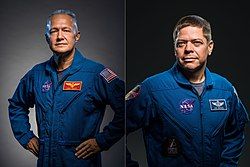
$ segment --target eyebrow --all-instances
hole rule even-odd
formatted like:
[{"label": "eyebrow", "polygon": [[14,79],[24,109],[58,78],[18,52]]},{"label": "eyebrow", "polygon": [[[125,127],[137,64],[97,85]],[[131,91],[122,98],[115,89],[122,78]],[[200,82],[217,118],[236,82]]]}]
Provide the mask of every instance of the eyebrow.
[{"label": "eyebrow", "polygon": [[51,30],[54,29],[72,29],[72,27],[62,27],[60,28],[56,27],[52,27]]},{"label": "eyebrow", "polygon": [[178,39],[177,37],[176,41],[197,41],[195,40],[203,41],[203,39],[199,38],[197,38],[189,40],[183,39]]}]

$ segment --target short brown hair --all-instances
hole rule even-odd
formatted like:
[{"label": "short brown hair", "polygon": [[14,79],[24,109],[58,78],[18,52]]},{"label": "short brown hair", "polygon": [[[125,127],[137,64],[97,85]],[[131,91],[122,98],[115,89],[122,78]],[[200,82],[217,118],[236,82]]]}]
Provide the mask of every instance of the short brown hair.
[{"label": "short brown hair", "polygon": [[208,21],[201,17],[196,15],[188,15],[183,17],[176,23],[173,33],[173,39],[175,43],[175,41],[177,37],[177,35],[182,28],[189,26],[198,27],[202,28],[204,37],[209,41],[212,40],[212,35],[210,23]]}]

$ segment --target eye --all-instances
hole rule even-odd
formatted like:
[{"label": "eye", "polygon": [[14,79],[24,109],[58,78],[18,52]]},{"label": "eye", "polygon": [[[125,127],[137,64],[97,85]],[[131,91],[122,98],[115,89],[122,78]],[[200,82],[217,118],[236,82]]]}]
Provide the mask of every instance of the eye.
[{"label": "eye", "polygon": [[182,47],[184,47],[185,46],[187,42],[185,41],[177,41],[176,46],[177,48]]},{"label": "eye", "polygon": [[201,41],[194,41],[192,42],[196,48],[197,47],[198,47],[204,43]]},{"label": "eye", "polygon": [[63,29],[63,32],[68,32],[68,33],[72,32],[71,29],[65,28],[67,29]]},{"label": "eye", "polygon": [[55,29],[51,29],[50,31],[50,35],[51,34],[58,32],[59,31]]}]

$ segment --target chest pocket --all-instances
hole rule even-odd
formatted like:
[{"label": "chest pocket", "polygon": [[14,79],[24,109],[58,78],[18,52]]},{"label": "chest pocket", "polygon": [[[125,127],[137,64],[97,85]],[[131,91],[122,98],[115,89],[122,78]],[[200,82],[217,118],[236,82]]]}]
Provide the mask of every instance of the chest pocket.
[{"label": "chest pocket", "polygon": [[68,106],[63,108],[69,108],[80,111],[85,115],[93,114],[99,112],[101,108],[102,109],[105,109],[105,107],[102,103],[102,102],[96,92],[90,87],[86,88],[84,89],[86,90],[79,92],[72,97],[70,101]]},{"label": "chest pocket", "polygon": [[80,98],[84,93],[82,90],[81,92],[77,92],[73,94],[69,97],[66,99],[65,100],[60,110],[58,111],[61,113],[66,111],[68,107],[69,107],[74,104],[74,103],[78,101],[79,98],[80,100]]},{"label": "chest pocket", "polygon": [[[162,126],[163,138],[164,142],[162,146],[162,152],[167,152],[163,150],[169,149],[169,145],[167,148],[165,144],[166,140],[173,138],[176,138],[179,142],[179,143],[176,147],[178,146],[179,153],[173,160],[178,158],[179,161],[185,160],[183,158],[190,162],[194,162],[193,161],[194,156],[187,156],[191,154],[195,155],[193,143],[192,144],[193,136],[193,132],[189,129],[187,128],[181,123],[169,112],[167,112],[163,110],[160,111],[160,116],[162,121],[163,127]],[[168,156],[167,157],[163,156],[166,158],[172,158]]]},{"label": "chest pocket", "polygon": [[206,129],[209,130],[209,133],[211,137],[214,137],[219,133],[224,131],[222,129],[226,123],[226,121],[228,118],[230,114],[230,110],[231,106],[229,102],[225,99],[209,99],[207,103],[207,108],[211,109],[206,111],[204,114],[205,118],[204,120],[207,127]]},{"label": "chest pocket", "polygon": [[85,114],[89,114],[93,113],[98,112],[98,109],[100,105],[101,107],[101,103],[99,101],[98,103],[97,96],[96,94],[95,96],[95,92],[93,90],[89,89],[86,94],[84,98],[84,102],[83,111]]},{"label": "chest pocket", "polygon": [[163,122],[163,135],[167,137],[168,136],[178,136],[184,134],[185,134],[185,136],[189,139],[191,139],[192,135],[192,132],[186,128],[180,123],[176,120],[174,116],[172,116],[172,114],[167,112],[163,110],[162,109],[160,113],[161,113],[161,118]]}]

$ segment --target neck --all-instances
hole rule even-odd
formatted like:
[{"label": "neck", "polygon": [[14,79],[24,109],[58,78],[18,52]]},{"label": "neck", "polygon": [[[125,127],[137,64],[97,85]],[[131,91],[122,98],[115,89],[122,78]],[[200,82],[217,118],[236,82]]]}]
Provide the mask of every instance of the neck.
[{"label": "neck", "polygon": [[189,74],[186,75],[188,79],[191,83],[202,83],[205,79],[205,73],[204,72],[202,73],[194,73],[187,75]]},{"label": "neck", "polygon": [[66,53],[60,54],[56,54],[55,52],[55,61],[57,65],[57,71],[62,71],[66,69],[72,64],[74,56],[75,50],[74,48],[72,51]]},{"label": "neck", "polygon": [[183,73],[191,83],[202,83],[205,79],[205,66],[202,67],[202,68],[196,71],[187,71],[183,70]]}]

